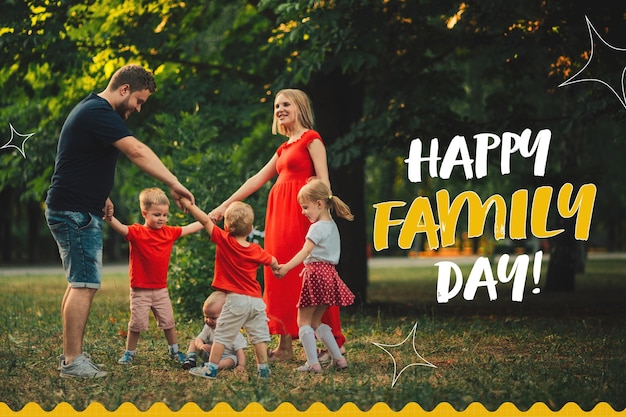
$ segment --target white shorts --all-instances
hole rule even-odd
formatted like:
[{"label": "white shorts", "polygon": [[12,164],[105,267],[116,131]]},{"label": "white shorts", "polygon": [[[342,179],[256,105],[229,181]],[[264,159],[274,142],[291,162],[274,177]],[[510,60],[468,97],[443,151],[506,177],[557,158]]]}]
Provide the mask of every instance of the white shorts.
[{"label": "white shorts", "polygon": [[270,337],[265,304],[261,298],[232,293],[228,293],[221,313],[217,321],[215,337],[215,341],[224,345],[230,345],[243,327],[249,337],[249,343],[256,344],[271,341]]}]

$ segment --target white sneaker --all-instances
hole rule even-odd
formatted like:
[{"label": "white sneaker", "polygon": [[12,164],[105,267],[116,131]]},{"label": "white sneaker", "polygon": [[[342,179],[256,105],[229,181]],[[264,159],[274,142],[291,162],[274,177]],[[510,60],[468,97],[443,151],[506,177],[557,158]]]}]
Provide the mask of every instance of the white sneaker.
[{"label": "white sneaker", "polygon": [[64,358],[62,359],[60,375],[62,377],[96,378],[106,377],[108,373],[99,369],[91,360],[87,354],[81,354],[73,359],[75,360],[70,364],[66,366]]}]

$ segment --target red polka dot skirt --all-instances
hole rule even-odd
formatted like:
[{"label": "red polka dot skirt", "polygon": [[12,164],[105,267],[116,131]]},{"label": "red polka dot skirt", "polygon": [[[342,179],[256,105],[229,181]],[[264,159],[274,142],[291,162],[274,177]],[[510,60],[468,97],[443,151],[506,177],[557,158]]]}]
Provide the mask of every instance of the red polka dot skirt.
[{"label": "red polka dot skirt", "polygon": [[334,265],[329,263],[321,262],[313,262],[305,265],[301,292],[297,307],[305,307],[321,305],[337,306],[342,307],[353,304],[355,296],[339,276]]}]

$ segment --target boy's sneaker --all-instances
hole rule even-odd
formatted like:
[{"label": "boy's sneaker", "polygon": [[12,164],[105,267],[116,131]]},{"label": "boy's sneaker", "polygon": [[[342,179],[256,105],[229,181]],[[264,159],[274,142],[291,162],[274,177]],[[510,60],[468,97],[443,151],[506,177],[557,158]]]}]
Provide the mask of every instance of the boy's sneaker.
[{"label": "boy's sneaker", "polygon": [[269,368],[265,368],[261,369],[258,369],[257,373],[258,377],[259,378],[263,379],[267,379],[270,378],[271,372]]},{"label": "boy's sneaker", "polygon": [[122,357],[121,356],[119,360],[118,358],[118,364],[121,364],[126,365],[131,364],[134,358],[134,355],[127,351],[125,351]]},{"label": "boy's sneaker", "polygon": [[187,358],[186,358],[185,354],[180,351],[174,352],[171,349],[170,352],[170,358],[179,362],[180,363],[184,363]]},{"label": "boy's sneaker", "polygon": [[197,364],[196,359],[197,358],[189,356],[182,364],[182,369],[189,370],[189,369],[197,367]]},{"label": "boy's sneaker", "polygon": [[106,377],[108,373],[99,369],[91,360],[87,354],[81,354],[74,358],[74,360],[70,365],[66,365],[64,359],[61,364],[60,377],[66,377],[91,378],[99,378]]},{"label": "boy's sneaker", "polygon": [[192,375],[204,377],[204,378],[215,379],[217,378],[217,368],[212,368],[205,364],[204,366],[191,368],[189,371]]}]

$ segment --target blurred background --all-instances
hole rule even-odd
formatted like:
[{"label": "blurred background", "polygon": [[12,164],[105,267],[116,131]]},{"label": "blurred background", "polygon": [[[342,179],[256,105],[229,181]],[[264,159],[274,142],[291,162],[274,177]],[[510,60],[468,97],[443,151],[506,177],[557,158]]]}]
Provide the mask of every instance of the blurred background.
[{"label": "blurred background", "polygon": [[[13,131],[32,135],[24,144],[24,156],[13,147],[0,148],[0,265],[59,264],[57,249],[44,221],[44,202],[52,171],[59,132],[67,114],[87,93],[102,91],[115,70],[127,63],[140,63],[155,72],[158,89],[141,111],[127,120],[132,132],[154,150],[196,196],[198,206],[210,211],[267,161],[284,138],[271,134],[274,93],[285,87],[304,89],[312,100],[318,129],[327,146],[333,191],[350,205],[357,218],[352,223],[338,221],[342,235],[341,276],[362,300],[366,299],[369,257],[426,256],[434,254],[418,233],[410,248],[398,247],[399,226],[388,229],[389,248],[372,250],[374,203],[400,200],[408,204],[393,211],[393,217],[402,220],[415,197],[428,197],[435,208],[435,192],[446,188],[452,197],[471,189],[484,200],[497,193],[508,202],[515,190],[551,186],[558,191],[565,182],[574,184],[574,195],[582,184],[594,183],[597,187],[590,238],[586,242],[574,239],[575,218],[563,218],[552,205],[547,228],[565,230],[552,240],[536,240],[528,227],[526,239],[493,239],[493,212],[489,212],[482,237],[467,239],[467,212],[458,218],[455,244],[438,250],[453,254],[486,255],[544,250],[550,257],[546,283],[550,289],[570,291],[589,251],[622,251],[625,245],[626,182],[623,173],[625,105],[622,71],[626,65],[626,14],[623,5],[605,1],[394,0],[328,1],[175,1],[164,0],[40,1],[2,0],[0,19],[0,142],[9,144]],[[500,149],[490,152],[487,177],[468,179],[460,166],[445,180],[431,177],[424,163],[421,182],[409,182],[405,160],[412,140],[418,138],[425,144],[423,155],[429,155],[431,139],[438,138],[440,157],[453,137],[463,135],[473,158],[477,133],[521,133],[524,129],[552,131],[545,177],[534,176],[532,159],[513,156],[510,175],[500,175]],[[212,275],[212,249],[204,237],[193,235],[177,243],[171,266],[178,280],[204,286]],[[121,156],[112,197],[118,218],[128,223],[141,221],[136,197],[143,187],[160,186]],[[128,257],[125,242],[105,226],[105,262],[124,262]],[[257,239],[262,240],[265,201],[269,185],[247,201],[256,209]],[[616,91],[597,81],[558,86],[582,70],[579,78],[602,78]],[[170,224],[185,224],[192,220],[172,206]]]}]

